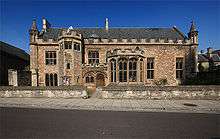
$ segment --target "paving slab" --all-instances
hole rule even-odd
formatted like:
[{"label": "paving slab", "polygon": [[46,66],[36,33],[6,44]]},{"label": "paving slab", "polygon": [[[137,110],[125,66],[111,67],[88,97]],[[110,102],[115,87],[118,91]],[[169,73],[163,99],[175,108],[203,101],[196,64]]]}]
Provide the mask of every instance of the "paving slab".
[{"label": "paving slab", "polygon": [[[16,107],[35,108],[39,108],[62,109],[67,109],[90,110],[96,110],[119,111],[135,111],[144,112],[148,111],[155,112],[181,112],[202,113],[216,113],[220,114],[220,103],[219,101],[207,100],[146,100],[124,99],[99,99],[95,98],[85,99],[78,98],[70,99],[58,98],[60,99],[48,98],[0,98],[0,107]],[[185,103],[194,104],[198,105],[193,107],[182,105]]]}]

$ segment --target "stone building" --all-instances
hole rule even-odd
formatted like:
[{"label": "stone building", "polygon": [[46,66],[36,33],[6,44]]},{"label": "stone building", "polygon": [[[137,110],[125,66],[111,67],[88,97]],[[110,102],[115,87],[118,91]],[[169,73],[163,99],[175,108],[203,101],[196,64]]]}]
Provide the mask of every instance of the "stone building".
[{"label": "stone building", "polygon": [[29,54],[28,54],[24,51],[7,43],[0,41],[0,86],[6,86],[10,85],[17,86],[24,86],[32,84],[30,82],[30,77],[31,79],[30,74],[29,67],[30,59]]},{"label": "stone building", "polygon": [[207,53],[203,53],[203,51],[200,51],[202,52],[198,54],[198,68],[199,72],[209,72],[215,70],[219,70],[220,68],[220,50],[218,50],[212,51],[214,50],[210,47],[208,48],[207,49]]},{"label": "stone building", "polygon": [[186,78],[190,76],[197,71],[197,57],[196,53],[198,45],[198,33],[193,22],[187,37],[177,27],[165,28],[110,28],[108,25],[108,20],[105,21],[105,27],[101,28],[75,28],[71,27],[67,28],[57,28],[51,27],[50,23],[44,18],[41,32],[37,28],[36,22],[34,19],[30,31],[30,67],[32,74],[32,86],[48,86],[67,85],[102,86],[106,86],[110,84],[121,85],[131,84],[134,85],[155,85],[159,84],[174,85],[183,84]]}]

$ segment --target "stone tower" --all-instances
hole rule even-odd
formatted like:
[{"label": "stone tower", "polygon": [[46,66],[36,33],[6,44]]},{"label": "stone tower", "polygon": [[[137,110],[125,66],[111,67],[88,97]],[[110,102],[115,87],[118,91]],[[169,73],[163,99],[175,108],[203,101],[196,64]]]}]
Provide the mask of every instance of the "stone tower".
[{"label": "stone tower", "polygon": [[38,28],[37,30],[36,20],[33,20],[32,23],[32,25],[30,29],[29,28],[30,44],[30,67],[32,75],[31,74],[32,80],[31,78],[32,82],[32,86],[38,86],[38,50],[37,41],[37,37],[39,33]]},{"label": "stone tower", "polygon": [[194,68],[192,68],[192,72],[196,72],[194,73],[198,72],[198,66],[197,68],[198,58],[197,50],[198,46],[198,30],[197,32],[196,27],[194,21],[192,21],[191,24],[190,30],[188,34],[188,37],[191,43],[191,54],[192,58],[190,59],[195,59],[191,62],[193,62]]},{"label": "stone tower", "polygon": [[197,32],[196,27],[194,21],[192,21],[191,24],[190,30],[188,34],[188,38],[191,40],[191,43],[199,45],[198,44],[198,30]]}]

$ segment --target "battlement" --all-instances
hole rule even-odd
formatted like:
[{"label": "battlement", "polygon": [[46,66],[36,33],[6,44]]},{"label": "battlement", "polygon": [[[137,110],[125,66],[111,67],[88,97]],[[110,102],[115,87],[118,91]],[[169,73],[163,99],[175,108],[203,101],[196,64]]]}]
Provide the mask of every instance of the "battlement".
[{"label": "battlement", "polygon": [[126,44],[124,43],[129,44],[191,44],[190,40],[187,39],[183,40],[176,40],[178,39],[173,40],[168,38],[169,39],[156,39],[152,38],[150,39],[84,39],[84,43],[87,44]]}]

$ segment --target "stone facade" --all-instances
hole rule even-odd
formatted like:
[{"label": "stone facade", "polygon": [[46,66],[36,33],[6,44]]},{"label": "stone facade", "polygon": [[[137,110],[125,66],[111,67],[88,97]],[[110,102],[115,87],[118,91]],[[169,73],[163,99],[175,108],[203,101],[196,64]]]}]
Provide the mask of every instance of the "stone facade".
[{"label": "stone facade", "polygon": [[[166,85],[175,86],[179,84],[184,84],[186,78],[190,76],[197,71],[197,55],[196,53],[198,45],[198,33],[193,22],[187,37],[175,27],[171,28],[109,28],[107,19],[105,28],[73,28],[71,27],[67,29],[63,28],[52,28],[45,18],[43,20],[43,27],[41,32],[38,31],[35,19],[30,30],[30,66],[32,74],[32,86],[61,85],[69,85],[100,86],[106,86],[112,83],[116,85],[134,84],[137,85],[155,85],[161,82]],[[152,58],[153,62],[151,66],[148,62],[148,58]],[[177,61],[179,58],[181,62],[178,68]],[[179,74],[178,79],[176,74]]]}]

